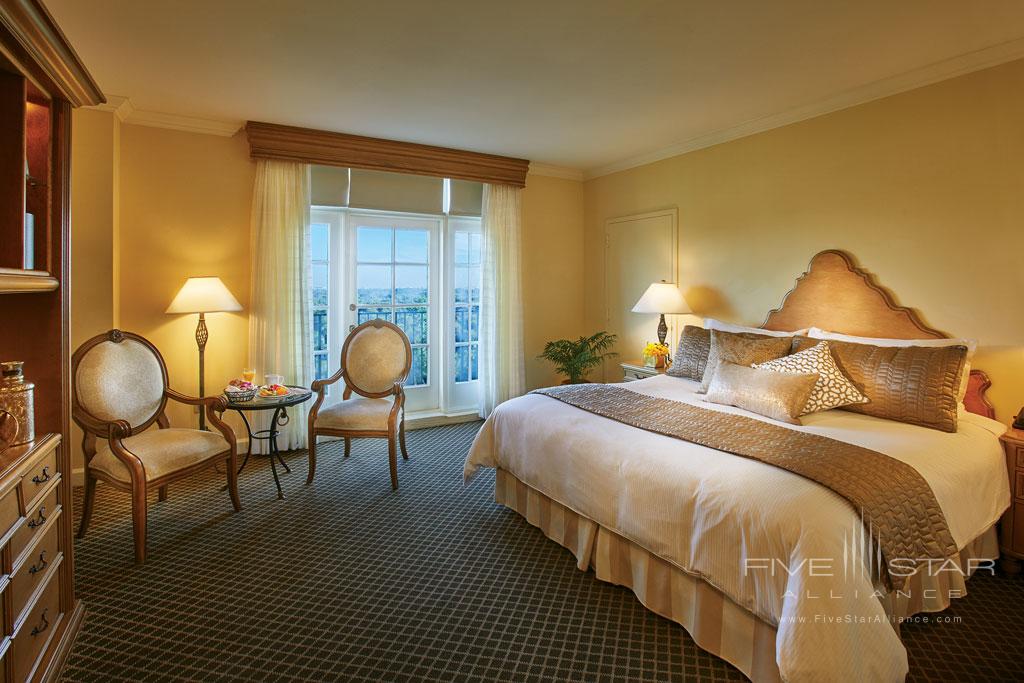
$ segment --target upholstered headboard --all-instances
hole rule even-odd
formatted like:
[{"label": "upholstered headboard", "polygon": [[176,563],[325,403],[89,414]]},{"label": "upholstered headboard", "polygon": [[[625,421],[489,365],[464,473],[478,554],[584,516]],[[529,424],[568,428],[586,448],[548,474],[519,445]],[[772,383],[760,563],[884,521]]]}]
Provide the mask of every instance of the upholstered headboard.
[{"label": "upholstered headboard", "polygon": [[[845,252],[833,249],[820,252],[812,258],[806,272],[799,277],[793,289],[788,292],[779,308],[770,311],[761,327],[770,330],[785,331],[813,327],[849,335],[896,339],[942,339],[950,336],[927,325],[914,309],[897,305],[891,293],[876,283],[870,274],[857,266],[853,258]],[[984,372],[972,369],[964,402],[967,410],[990,418],[994,417],[994,409],[984,394],[991,384]]]}]

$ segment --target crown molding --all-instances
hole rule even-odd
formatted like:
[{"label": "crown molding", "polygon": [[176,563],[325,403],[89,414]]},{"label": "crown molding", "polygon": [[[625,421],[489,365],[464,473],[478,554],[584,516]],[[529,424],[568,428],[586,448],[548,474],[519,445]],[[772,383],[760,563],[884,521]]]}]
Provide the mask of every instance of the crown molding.
[{"label": "crown molding", "polygon": [[241,122],[237,123],[136,109],[128,96],[106,95],[107,103],[89,108],[113,113],[121,123],[147,126],[195,133],[229,137],[233,136],[242,126]]},{"label": "crown molding", "polygon": [[924,67],[848,90],[823,100],[775,114],[750,120],[743,123],[689,139],[655,151],[586,170],[583,175],[588,180],[652,163],[733,140],[767,131],[918,88],[1019,59],[1024,58],[1024,38],[1021,38],[934,63]]},{"label": "crown molding", "polygon": [[584,173],[582,170],[561,166],[531,162],[528,173],[534,175],[580,181],[584,181]]}]

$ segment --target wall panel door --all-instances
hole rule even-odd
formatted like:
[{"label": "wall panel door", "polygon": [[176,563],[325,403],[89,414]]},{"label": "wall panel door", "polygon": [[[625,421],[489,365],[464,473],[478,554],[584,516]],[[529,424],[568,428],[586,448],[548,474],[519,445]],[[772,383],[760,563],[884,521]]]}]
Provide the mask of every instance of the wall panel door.
[{"label": "wall panel door", "polygon": [[[640,359],[644,343],[657,340],[658,315],[632,313],[631,309],[649,285],[660,280],[678,283],[678,247],[677,208],[611,219],[606,222],[605,278],[606,330],[619,336],[617,349],[619,357],[605,364],[604,376],[607,381],[620,381],[622,376],[618,365],[619,361]],[[672,344],[678,335],[670,315],[668,343]]]}]

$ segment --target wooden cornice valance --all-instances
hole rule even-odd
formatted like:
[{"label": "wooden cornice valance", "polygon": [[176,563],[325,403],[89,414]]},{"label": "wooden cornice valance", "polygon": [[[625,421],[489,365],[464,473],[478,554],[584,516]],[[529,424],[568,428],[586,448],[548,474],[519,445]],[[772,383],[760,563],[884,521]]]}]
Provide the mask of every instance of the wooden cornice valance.
[{"label": "wooden cornice valance", "polygon": [[395,172],[451,178],[524,187],[529,166],[528,160],[412,143],[250,121],[246,125],[251,157]]}]

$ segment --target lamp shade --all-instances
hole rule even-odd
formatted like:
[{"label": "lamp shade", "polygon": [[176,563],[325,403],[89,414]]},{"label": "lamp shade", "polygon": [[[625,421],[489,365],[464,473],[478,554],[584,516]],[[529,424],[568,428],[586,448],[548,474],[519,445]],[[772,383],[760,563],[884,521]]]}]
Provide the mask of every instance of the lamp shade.
[{"label": "lamp shade", "polygon": [[169,314],[238,311],[243,309],[237,300],[218,277],[193,277],[187,279],[185,283],[174,298],[165,312]]},{"label": "lamp shade", "polygon": [[677,314],[692,313],[682,293],[675,284],[662,281],[650,285],[631,310],[637,313]]}]

